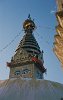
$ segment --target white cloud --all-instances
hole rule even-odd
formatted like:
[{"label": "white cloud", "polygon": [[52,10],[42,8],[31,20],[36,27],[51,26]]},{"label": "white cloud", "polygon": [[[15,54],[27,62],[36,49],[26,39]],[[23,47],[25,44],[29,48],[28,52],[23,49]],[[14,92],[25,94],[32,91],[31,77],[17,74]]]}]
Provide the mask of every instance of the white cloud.
[{"label": "white cloud", "polygon": [[55,10],[51,10],[50,13],[52,14],[56,12]]}]

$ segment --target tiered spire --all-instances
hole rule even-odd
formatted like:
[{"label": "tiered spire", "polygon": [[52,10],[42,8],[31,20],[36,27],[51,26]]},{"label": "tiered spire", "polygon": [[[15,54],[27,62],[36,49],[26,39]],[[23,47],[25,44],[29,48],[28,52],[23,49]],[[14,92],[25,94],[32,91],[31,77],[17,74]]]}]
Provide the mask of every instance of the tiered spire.
[{"label": "tiered spire", "polygon": [[33,34],[32,35],[34,28],[35,30],[35,24],[33,20],[31,18],[29,14],[27,21],[26,19],[25,22],[23,24],[23,28],[25,32],[25,34],[23,38],[20,42],[15,54],[12,58],[10,63],[7,63],[7,65],[11,68],[9,69],[16,67],[14,68],[19,67],[21,68],[20,71],[21,69],[22,71],[22,67],[20,66],[24,66],[28,65],[30,69],[30,65],[31,66],[30,64],[35,64],[33,65],[36,66],[36,69],[37,67],[39,71],[40,69],[41,74],[42,72],[41,77],[43,73],[47,71],[46,70],[43,65],[44,62],[43,57],[43,51],[41,52],[40,48]]},{"label": "tiered spire", "polygon": [[56,13],[56,17],[58,21],[58,25],[56,26],[56,30],[57,34],[55,36],[54,49],[53,49],[56,55],[61,63],[61,64],[63,68],[63,0],[57,0],[58,11]]}]

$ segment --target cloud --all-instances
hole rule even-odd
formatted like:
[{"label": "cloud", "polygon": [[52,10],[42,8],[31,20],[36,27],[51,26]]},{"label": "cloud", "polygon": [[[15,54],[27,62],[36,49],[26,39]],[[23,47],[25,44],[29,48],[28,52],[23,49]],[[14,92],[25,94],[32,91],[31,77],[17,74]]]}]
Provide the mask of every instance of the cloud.
[{"label": "cloud", "polygon": [[54,10],[51,10],[50,13],[53,14],[57,11]]}]

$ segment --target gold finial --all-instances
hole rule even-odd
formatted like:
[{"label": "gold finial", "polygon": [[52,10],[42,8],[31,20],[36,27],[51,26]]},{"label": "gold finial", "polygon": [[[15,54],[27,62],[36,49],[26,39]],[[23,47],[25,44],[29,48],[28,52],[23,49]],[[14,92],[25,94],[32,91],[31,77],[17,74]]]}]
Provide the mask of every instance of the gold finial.
[{"label": "gold finial", "polygon": [[29,19],[25,20],[25,23],[24,21],[23,26],[25,33],[32,33],[35,28],[35,24],[33,20],[31,18],[29,13],[28,18]]},{"label": "gold finial", "polygon": [[31,17],[29,13],[28,18],[29,19],[31,20]]}]

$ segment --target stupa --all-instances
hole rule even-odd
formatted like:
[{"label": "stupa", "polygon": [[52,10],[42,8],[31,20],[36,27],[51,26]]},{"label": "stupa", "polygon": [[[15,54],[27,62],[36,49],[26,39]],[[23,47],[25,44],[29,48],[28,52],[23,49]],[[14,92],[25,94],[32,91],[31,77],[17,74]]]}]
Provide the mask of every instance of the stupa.
[{"label": "stupa", "polygon": [[35,29],[35,24],[33,20],[31,18],[29,14],[28,19],[27,18],[23,24],[23,27],[25,34],[23,38],[20,42],[15,54],[12,58],[10,63],[7,63],[7,66],[10,67],[10,73],[9,78],[18,77],[20,76],[22,78],[34,78],[43,79],[43,73],[47,72],[46,71],[46,70],[43,65],[44,62],[43,57],[43,50],[41,51],[39,46],[33,34],[33,30]]},{"label": "stupa", "polygon": [[0,81],[0,100],[63,100],[63,84],[61,84],[59,83],[46,80],[44,80],[44,78],[43,74],[46,73],[47,70],[46,69],[44,66],[43,50],[40,50],[40,48],[33,34],[33,32],[36,26],[34,22],[31,18],[30,15],[28,17],[23,24],[23,27],[25,34],[24,36],[20,42],[18,48],[17,48],[14,56],[12,57],[10,62],[7,62],[7,65],[10,69],[9,79],[4,81]]}]

